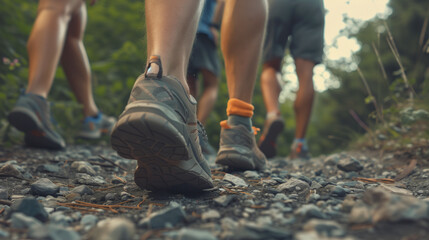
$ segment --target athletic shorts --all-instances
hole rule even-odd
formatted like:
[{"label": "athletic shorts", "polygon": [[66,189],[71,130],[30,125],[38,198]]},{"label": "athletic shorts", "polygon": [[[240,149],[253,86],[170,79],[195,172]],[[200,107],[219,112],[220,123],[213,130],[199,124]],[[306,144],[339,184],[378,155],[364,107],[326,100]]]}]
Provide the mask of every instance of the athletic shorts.
[{"label": "athletic shorts", "polygon": [[202,70],[207,70],[209,71],[218,77],[220,74],[220,62],[218,54],[217,48],[213,40],[209,38],[206,34],[197,34],[194,43],[189,62],[188,69],[188,75],[197,75]]},{"label": "athletic shorts", "polygon": [[300,58],[312,61],[316,64],[321,63],[323,54],[325,12],[323,0],[269,0],[269,17],[263,52],[263,63],[278,58],[283,58],[290,37],[289,49],[293,58]]}]

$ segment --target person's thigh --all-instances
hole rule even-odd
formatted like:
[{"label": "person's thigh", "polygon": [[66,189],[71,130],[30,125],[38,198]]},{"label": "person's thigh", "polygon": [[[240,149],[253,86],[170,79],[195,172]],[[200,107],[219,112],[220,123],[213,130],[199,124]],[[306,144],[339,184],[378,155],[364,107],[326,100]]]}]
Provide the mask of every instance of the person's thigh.
[{"label": "person's thigh", "polygon": [[72,13],[71,18],[71,19],[68,26],[67,37],[70,38],[78,39],[82,40],[83,38],[87,20],[87,11],[85,3],[82,0],[82,4]]},{"label": "person's thigh", "polygon": [[295,5],[294,9],[295,15],[293,20],[292,35],[291,34],[292,39],[290,47],[291,54],[295,58],[300,58],[312,61],[316,64],[320,63],[322,61],[324,40],[324,26],[325,12],[322,0],[301,0]]},{"label": "person's thigh", "polygon": [[64,15],[70,15],[74,12],[81,7],[81,5],[85,3],[83,0],[39,0],[38,10],[39,12],[43,10],[53,10],[58,12],[59,14]]},{"label": "person's thigh", "polygon": [[288,39],[291,33],[291,20],[293,16],[293,12],[291,6],[293,5],[292,3],[296,0],[268,0],[269,8],[269,15],[265,39],[263,49],[263,54],[262,59],[264,63],[278,58],[282,59],[285,54],[286,47],[288,42]]}]

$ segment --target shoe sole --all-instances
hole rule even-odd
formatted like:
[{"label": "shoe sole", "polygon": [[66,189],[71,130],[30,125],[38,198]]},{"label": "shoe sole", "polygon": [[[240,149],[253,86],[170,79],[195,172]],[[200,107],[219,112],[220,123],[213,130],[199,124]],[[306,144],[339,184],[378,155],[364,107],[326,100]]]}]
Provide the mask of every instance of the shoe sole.
[{"label": "shoe sole", "polygon": [[216,159],[216,163],[219,164],[227,166],[231,168],[237,169],[240,170],[255,170],[255,165],[251,159],[251,157],[239,153],[233,149],[224,149],[226,150],[221,149],[218,154]]},{"label": "shoe sole", "polygon": [[[198,191],[213,187],[210,176],[204,171],[195,159],[189,156],[194,153],[187,149],[192,149],[178,129],[163,117],[153,113],[147,112],[147,109],[140,111],[134,109],[135,112],[123,115],[118,121],[113,130],[111,136],[111,142],[113,149],[117,151],[120,156],[130,159],[136,159],[138,162],[138,166],[135,172],[135,182],[140,188],[154,191],[165,190],[183,192]],[[184,124],[182,132],[187,131]]]},{"label": "shoe sole", "polygon": [[10,124],[19,130],[25,133],[25,142],[27,146],[31,147],[46,148],[56,150],[62,149],[65,147],[48,137],[45,135],[47,134],[42,126],[43,125],[35,113],[25,108],[15,107],[12,111],[8,116],[8,120]]},{"label": "shoe sole", "polygon": [[272,121],[274,122],[270,125],[266,135],[264,139],[259,146],[259,148],[264,154],[267,158],[271,158],[275,156],[276,154],[276,148],[274,144],[276,143],[277,138],[283,130],[284,126],[283,122],[279,120],[275,121]]}]

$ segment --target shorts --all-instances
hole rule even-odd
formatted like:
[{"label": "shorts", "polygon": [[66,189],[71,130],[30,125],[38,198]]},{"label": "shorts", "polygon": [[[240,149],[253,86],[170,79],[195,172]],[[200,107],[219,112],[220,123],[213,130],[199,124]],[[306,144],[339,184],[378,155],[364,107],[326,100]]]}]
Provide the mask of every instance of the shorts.
[{"label": "shorts", "polygon": [[188,75],[197,75],[202,70],[207,70],[209,71],[218,77],[220,74],[220,62],[217,48],[213,40],[209,38],[206,34],[197,34],[195,39],[188,66]]},{"label": "shorts", "polygon": [[324,32],[325,12],[323,0],[269,0],[269,17],[263,51],[263,63],[276,58],[283,58],[286,53],[285,51],[290,37],[290,43],[289,47],[291,55],[295,58],[300,58],[309,60],[317,64],[322,63],[324,40]]}]

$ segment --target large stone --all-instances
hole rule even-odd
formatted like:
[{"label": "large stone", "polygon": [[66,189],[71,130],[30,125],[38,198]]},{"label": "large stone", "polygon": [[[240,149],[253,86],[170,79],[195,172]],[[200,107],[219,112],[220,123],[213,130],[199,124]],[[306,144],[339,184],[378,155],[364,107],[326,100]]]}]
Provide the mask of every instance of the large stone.
[{"label": "large stone", "polygon": [[49,219],[49,215],[48,214],[41,203],[40,203],[34,198],[25,198],[15,202],[11,207],[11,213],[22,213],[28,216],[33,217],[43,222],[45,222]]},{"label": "large stone", "polygon": [[364,194],[362,201],[354,206],[349,216],[349,222],[354,223],[375,223],[383,221],[397,222],[400,221],[415,221],[424,219],[429,220],[429,203],[411,196],[398,195],[387,191],[381,187],[377,187],[367,190]]},{"label": "large stone", "polygon": [[34,195],[42,196],[46,196],[50,195],[55,196],[59,191],[59,187],[50,180],[46,178],[42,178],[31,184],[30,188],[30,192]]}]

